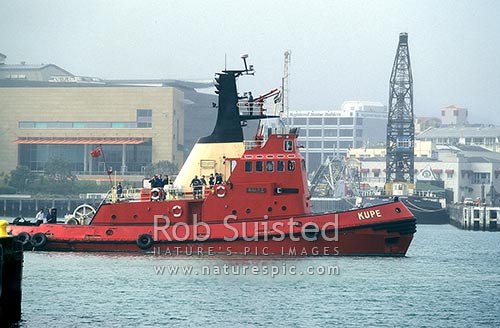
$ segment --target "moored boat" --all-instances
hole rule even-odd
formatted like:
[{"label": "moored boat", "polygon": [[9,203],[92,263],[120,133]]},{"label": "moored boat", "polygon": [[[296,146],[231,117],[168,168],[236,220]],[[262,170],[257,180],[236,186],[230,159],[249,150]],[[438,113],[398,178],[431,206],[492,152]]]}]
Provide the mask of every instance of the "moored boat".
[{"label": "moored boat", "polygon": [[[311,198],[307,185],[305,164],[298,141],[299,130],[282,125],[278,114],[269,115],[264,102],[269,93],[252,101],[239,97],[236,86],[236,78],[253,73],[252,65],[248,69],[245,61],[245,70],[225,70],[216,77],[219,98],[217,123],[212,134],[199,140],[193,149],[172,187],[163,189],[143,189],[140,199],[121,199],[115,194],[100,205],[91,219],[68,224],[10,225],[10,232],[21,236],[27,247],[43,250],[84,251],[147,251],[175,253],[207,253],[299,256],[304,255],[371,255],[404,256],[415,233],[415,218],[405,205],[398,200],[374,206],[340,212],[312,213]],[[255,138],[248,143],[243,140],[242,126],[253,119],[260,123]],[[196,186],[194,176],[216,174],[223,178],[212,186]],[[264,126],[265,122],[272,120],[279,122],[274,126]]]},{"label": "moored boat", "polygon": [[[417,224],[450,224],[450,218],[443,203],[444,199],[429,197],[413,196],[407,195],[409,196],[398,196],[399,198],[412,213],[415,216]],[[369,206],[386,202],[389,202],[394,198],[389,196],[366,196],[362,198],[364,206]]]}]

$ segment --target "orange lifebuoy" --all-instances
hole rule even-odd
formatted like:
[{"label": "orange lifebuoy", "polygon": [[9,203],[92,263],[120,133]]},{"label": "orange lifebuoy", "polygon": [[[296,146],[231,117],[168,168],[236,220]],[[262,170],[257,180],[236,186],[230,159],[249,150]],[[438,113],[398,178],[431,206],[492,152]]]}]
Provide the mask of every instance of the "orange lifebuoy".
[{"label": "orange lifebuoy", "polygon": [[226,189],[223,185],[219,185],[218,187],[217,185],[216,191],[217,197],[221,198],[225,197],[226,193]]},{"label": "orange lifebuoy", "polygon": [[172,207],[172,212],[174,217],[176,217],[176,218],[181,216],[183,211],[181,206],[180,205],[176,205]]}]

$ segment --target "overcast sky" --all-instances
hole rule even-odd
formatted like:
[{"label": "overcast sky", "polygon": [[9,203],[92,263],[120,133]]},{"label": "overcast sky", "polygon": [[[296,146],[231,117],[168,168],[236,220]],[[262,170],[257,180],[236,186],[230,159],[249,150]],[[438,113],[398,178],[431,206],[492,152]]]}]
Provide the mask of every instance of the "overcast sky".
[{"label": "overcast sky", "polygon": [[7,56],[6,63],[50,63],[58,65],[76,75],[95,76],[107,79],[145,79],[154,78],[212,80],[215,72],[224,68],[226,55],[228,68],[241,68],[240,54],[248,53],[250,63],[255,66],[257,76],[240,78],[240,91],[252,90],[254,94],[260,94],[280,85],[283,72],[283,54],[286,49],[292,50],[290,73],[290,109],[319,110],[338,109],[345,100],[367,100],[388,103],[388,83],[400,32],[408,32],[414,83],[415,116],[440,116],[440,108],[453,104],[469,108],[470,121],[500,124],[500,1],[473,0],[469,1],[436,0],[400,1],[383,0],[379,1],[334,0],[282,1],[276,0],[236,1],[181,0],[177,1],[79,0],[30,1],[22,0],[3,0],[0,9],[0,52]]}]

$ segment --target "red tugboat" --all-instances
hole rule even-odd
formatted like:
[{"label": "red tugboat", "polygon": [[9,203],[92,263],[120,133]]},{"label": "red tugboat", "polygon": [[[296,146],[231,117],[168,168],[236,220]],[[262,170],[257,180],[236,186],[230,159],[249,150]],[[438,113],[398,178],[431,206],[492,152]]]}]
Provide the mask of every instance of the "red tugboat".
[{"label": "red tugboat", "polygon": [[[162,197],[163,190],[148,190],[146,198],[143,190],[140,199],[116,199],[115,195],[101,204],[89,222],[82,220],[77,224],[10,225],[10,233],[22,237],[26,245],[37,250],[81,251],[144,251],[207,254],[241,254],[294,256],[315,255],[359,255],[404,256],[416,231],[415,218],[399,200],[375,206],[334,213],[312,214],[305,164],[299,149],[297,129],[285,129],[278,116],[267,115],[263,103],[264,97],[257,98],[252,102],[242,102],[235,87],[238,76],[253,74],[253,66],[247,68],[245,57],[245,70],[226,70],[216,75],[216,85],[219,98],[217,123],[211,135],[200,139],[192,151],[172,187],[165,190],[167,197]],[[203,189],[198,197],[196,192],[185,192],[194,176],[215,174],[223,171],[224,182]],[[259,120],[258,135],[250,143],[243,140],[243,127],[249,120]],[[264,127],[266,121],[278,122],[277,127]]]}]

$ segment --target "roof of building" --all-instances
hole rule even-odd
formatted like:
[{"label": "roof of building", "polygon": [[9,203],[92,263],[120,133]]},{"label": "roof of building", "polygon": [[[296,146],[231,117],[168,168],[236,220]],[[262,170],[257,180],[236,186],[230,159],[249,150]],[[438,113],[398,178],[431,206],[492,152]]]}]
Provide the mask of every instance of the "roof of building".
[{"label": "roof of building", "polygon": [[474,152],[479,153],[493,153],[492,151],[482,146],[476,145],[452,144],[454,145],[444,144],[439,144],[435,145],[437,151],[441,151],[462,152],[466,152],[470,153]]},{"label": "roof of building", "polygon": [[[359,158],[360,161],[365,162],[386,162],[386,157],[375,156],[373,157]],[[434,158],[424,157],[416,157],[414,158],[415,162],[438,162],[438,160]]]},{"label": "roof of building", "polygon": [[441,121],[441,119],[437,117],[416,117],[416,121],[420,123],[431,121]]},{"label": "roof of building", "polygon": [[466,158],[467,162],[472,163],[500,163],[500,159],[490,158],[492,157],[475,156],[471,156],[473,157],[468,157]]},{"label": "roof of building", "polygon": [[20,64],[4,64],[0,66],[0,70],[3,72],[7,72],[14,73],[19,71],[34,70],[41,70],[50,67],[52,67],[70,76],[73,76],[73,74],[67,71],[56,65],[52,64],[28,64],[22,63]]},{"label": "roof of building", "polygon": [[196,89],[210,88],[214,86],[214,81],[196,80],[188,80],[166,79],[147,79],[135,80],[131,80],[105,80],[106,84],[111,85],[128,85],[132,86],[143,85],[152,85],[156,84],[161,86],[170,85],[174,85],[179,88]]},{"label": "roof of building", "polygon": [[[95,77],[90,77],[76,76],[56,65],[52,64],[27,64],[23,62],[19,64],[4,64],[0,65],[0,70],[4,75],[17,73],[27,71],[39,71],[48,68],[52,68],[60,72],[62,76],[67,76],[74,77],[74,81],[58,80],[54,77],[47,80],[11,79],[8,78],[4,79],[0,78],[0,87],[48,87],[89,86],[90,83],[94,86],[172,86],[181,89],[189,89],[187,90],[209,88],[214,86],[213,80],[207,81],[184,80],[170,79],[141,79],[105,80]],[[6,59],[6,55],[3,55],[2,59]]]},{"label": "roof of building", "polygon": [[77,138],[73,138],[69,137],[65,138],[32,138],[27,137],[23,138],[19,138],[13,141],[13,143],[20,144],[135,144],[141,144],[151,140],[151,138]]},{"label": "roof of building", "polygon": [[351,106],[353,105],[358,106],[371,106],[380,107],[384,107],[386,106],[382,103],[378,101],[374,101],[356,100],[348,100],[350,101],[345,101],[343,102],[341,107],[348,106],[348,105]]},{"label": "roof of building", "polygon": [[456,105],[450,105],[446,107],[443,108],[448,109],[464,109],[466,108],[462,107]]},{"label": "roof of building", "polygon": [[461,151],[464,152],[477,152],[492,153],[492,151],[488,149],[478,145],[470,145],[460,144],[456,144],[455,147]]},{"label": "roof of building", "polygon": [[438,138],[449,138],[472,137],[488,137],[493,138],[500,137],[500,127],[494,126],[483,126],[479,127],[475,126],[474,127],[464,126],[444,126],[446,127],[430,128],[422,132],[416,136],[417,139]]}]

